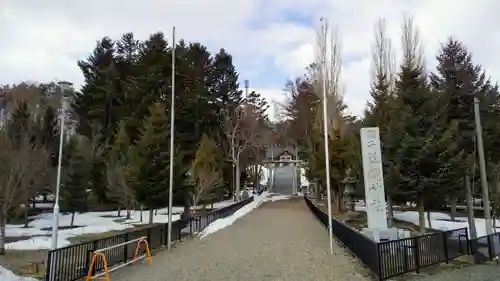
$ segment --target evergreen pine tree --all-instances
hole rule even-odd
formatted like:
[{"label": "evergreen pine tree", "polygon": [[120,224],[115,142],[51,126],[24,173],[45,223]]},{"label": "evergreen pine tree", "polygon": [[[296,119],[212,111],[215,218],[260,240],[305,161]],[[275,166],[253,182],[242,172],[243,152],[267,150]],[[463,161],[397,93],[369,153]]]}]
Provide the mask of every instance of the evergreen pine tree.
[{"label": "evergreen pine tree", "polygon": [[438,102],[443,111],[441,119],[442,127],[454,128],[454,134],[442,163],[446,168],[446,176],[443,180],[443,185],[448,187],[448,201],[452,208],[452,217],[456,212],[456,203],[459,198],[465,195],[464,184],[464,173],[470,173],[472,177],[474,157],[474,140],[476,136],[474,120],[474,96],[481,100],[480,106],[483,129],[484,148],[488,151],[488,162],[495,162],[499,155],[493,147],[499,144],[498,138],[497,119],[498,114],[495,109],[498,102],[497,92],[490,83],[480,65],[473,65],[472,55],[467,49],[465,45],[459,41],[449,38],[442,48],[437,57],[437,71],[430,76],[433,88],[439,98]]},{"label": "evergreen pine tree", "polygon": [[50,155],[50,159],[51,163],[50,163],[53,167],[57,166],[59,140],[58,135],[58,130],[57,126],[58,120],[55,109],[49,105],[46,109],[43,117],[43,121],[41,131],[41,140],[43,144],[48,151]]},{"label": "evergreen pine tree", "polygon": [[460,132],[456,139],[459,149],[463,149],[467,155],[473,154],[473,140],[475,136],[474,115],[474,97],[482,98],[483,90],[487,88],[489,82],[485,77],[484,71],[480,67],[473,64],[472,59],[472,55],[462,43],[451,38],[449,38],[447,42],[442,48],[437,58],[438,63],[437,72],[431,75],[432,85],[439,97],[440,104],[445,110],[443,117],[448,125],[455,121]]},{"label": "evergreen pine tree", "polygon": [[14,110],[12,114],[11,120],[8,124],[8,133],[11,138],[15,140],[19,141],[28,130],[28,126],[30,126],[32,121],[30,112],[27,101],[18,101]]},{"label": "evergreen pine tree", "polygon": [[402,39],[404,48],[404,58],[395,85],[395,104],[399,110],[393,117],[404,125],[397,127],[397,133],[401,138],[395,145],[394,162],[399,180],[398,185],[398,193],[406,200],[411,199],[418,203],[419,214],[421,231],[425,231],[424,211],[425,199],[440,196],[438,180],[440,169],[438,158],[440,153],[438,146],[441,136],[436,119],[438,115],[437,100],[430,90],[427,76],[424,71],[424,67],[418,34],[413,25],[412,18],[407,18],[403,27],[403,34]]},{"label": "evergreen pine tree", "polygon": [[83,147],[81,136],[74,136],[68,144],[67,152],[68,150],[67,162],[64,168],[63,186],[61,187],[62,193],[61,199],[62,211],[69,212],[72,214],[71,223],[72,227],[74,224],[74,217],[77,212],[83,212],[87,211],[87,191],[90,187],[89,180],[89,162],[85,151]]},{"label": "evergreen pine tree", "polygon": [[145,119],[138,144],[137,144],[139,156],[144,164],[140,168],[136,190],[137,200],[148,208],[150,208],[150,223],[152,223],[153,217],[153,209],[166,206],[168,202],[169,172],[170,159],[169,158],[169,125],[169,121],[165,115],[165,107],[158,103],[150,106],[149,111],[149,116]]}]

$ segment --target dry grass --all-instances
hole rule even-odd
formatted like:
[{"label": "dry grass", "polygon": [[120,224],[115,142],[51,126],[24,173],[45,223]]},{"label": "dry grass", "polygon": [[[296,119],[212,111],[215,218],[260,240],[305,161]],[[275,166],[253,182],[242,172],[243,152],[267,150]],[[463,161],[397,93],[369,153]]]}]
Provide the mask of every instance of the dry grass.
[{"label": "dry grass", "polygon": [[45,264],[47,259],[48,251],[46,250],[34,250],[26,251],[8,250],[5,256],[0,256],[0,265],[7,268],[11,270],[15,273],[19,275],[25,276],[36,277],[42,276],[45,272]]}]

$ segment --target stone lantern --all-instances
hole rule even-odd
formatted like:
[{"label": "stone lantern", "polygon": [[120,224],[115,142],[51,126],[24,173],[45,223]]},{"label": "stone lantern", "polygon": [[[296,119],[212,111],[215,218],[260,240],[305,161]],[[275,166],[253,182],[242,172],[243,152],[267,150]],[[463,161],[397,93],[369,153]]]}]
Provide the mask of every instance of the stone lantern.
[{"label": "stone lantern", "polygon": [[[188,202],[185,204],[183,213],[181,215],[181,220],[186,221],[192,218],[193,216],[191,212],[191,201],[190,199],[186,199]],[[190,171],[189,170],[186,174],[186,177],[184,181],[184,185],[190,190],[196,185],[196,181],[194,177]]]},{"label": "stone lantern", "polygon": [[344,186],[344,191],[345,201],[346,207],[348,212],[354,212],[354,196],[356,192],[355,186],[356,186],[357,181],[354,177],[350,176],[351,170],[349,169],[346,173],[346,177],[342,180],[341,184],[345,185]]}]

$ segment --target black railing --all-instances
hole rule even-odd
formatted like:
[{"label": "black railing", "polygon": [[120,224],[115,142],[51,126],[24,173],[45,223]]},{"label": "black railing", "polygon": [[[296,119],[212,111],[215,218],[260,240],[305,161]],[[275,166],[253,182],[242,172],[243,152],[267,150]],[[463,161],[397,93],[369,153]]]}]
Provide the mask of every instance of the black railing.
[{"label": "black railing", "polygon": [[419,273],[420,269],[444,262],[447,263],[455,258],[468,254],[469,243],[467,231],[467,227],[453,230],[394,240],[377,243],[379,248],[376,253],[380,261],[380,265],[379,272],[375,271],[381,280],[411,272],[415,272]]},{"label": "black railing", "polygon": [[495,233],[477,238],[471,240],[471,254],[473,255],[475,263],[483,263],[498,258],[500,255],[500,233]]},{"label": "black railing", "polygon": [[[464,228],[419,236],[389,241],[377,242],[371,239],[364,234],[352,228],[340,221],[332,218],[332,229],[333,235],[375,274],[379,280],[383,280],[410,272],[418,272],[422,268],[444,262],[448,262],[455,258],[469,253],[469,242],[467,228]],[[306,202],[312,212],[325,227],[328,227],[328,215],[317,207],[305,196]]]},{"label": "black railing", "polygon": [[[156,224],[125,232],[117,235],[68,246],[49,251],[46,272],[46,281],[72,281],[77,280],[86,276],[89,269],[92,253],[96,250],[117,245],[142,237],[146,237],[150,248],[155,249],[160,248],[167,245],[168,230],[168,223]],[[253,197],[242,201],[210,212],[193,218],[187,221],[175,221],[172,225],[172,241],[179,241],[181,237],[201,231],[214,221],[220,218],[224,218],[231,215],[240,208],[253,201]],[[128,262],[133,258],[136,245],[135,243],[131,243],[107,250],[105,254],[109,266],[115,265]],[[102,264],[98,263],[94,269],[95,274],[102,271]]]}]

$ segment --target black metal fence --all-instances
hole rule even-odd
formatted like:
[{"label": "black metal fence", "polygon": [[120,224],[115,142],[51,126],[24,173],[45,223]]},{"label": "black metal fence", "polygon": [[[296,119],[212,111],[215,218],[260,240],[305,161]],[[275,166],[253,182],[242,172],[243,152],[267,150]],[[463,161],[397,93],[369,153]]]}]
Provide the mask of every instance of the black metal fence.
[{"label": "black metal fence", "polygon": [[[125,232],[117,235],[56,249],[49,251],[46,272],[46,281],[72,281],[77,280],[86,276],[88,272],[93,251],[127,242],[142,237],[147,237],[147,241],[151,249],[156,249],[167,245],[168,223],[146,226],[143,228]],[[215,220],[229,216],[242,207],[253,201],[253,196],[248,199],[213,211],[186,221],[175,221],[172,225],[172,241],[177,241],[186,235],[191,235],[202,230]],[[133,258],[136,245],[135,243],[131,243],[107,250],[105,254],[109,266],[115,265],[128,262]],[[95,274],[103,271],[102,264],[98,263],[94,269]]]},{"label": "black metal fence", "polygon": [[475,263],[483,263],[494,259],[500,257],[500,233],[495,233],[488,235],[476,238],[477,239],[471,239],[471,254],[473,255]]},{"label": "black metal fence", "polygon": [[[376,242],[362,233],[348,226],[344,223],[332,218],[332,231],[334,236],[347,248],[356,256],[376,275],[379,280],[383,280],[410,272],[418,272],[422,268],[444,262],[448,262],[457,257],[469,254],[469,241],[467,228],[464,228],[396,240],[380,242]],[[317,207],[305,196],[306,202],[312,212],[321,222],[326,227],[328,227],[328,215]]]}]

